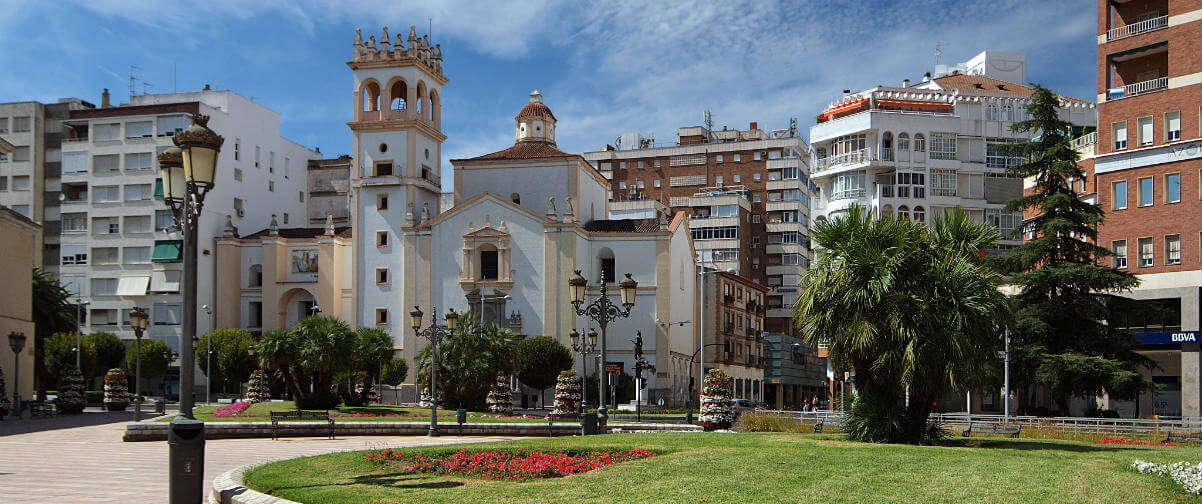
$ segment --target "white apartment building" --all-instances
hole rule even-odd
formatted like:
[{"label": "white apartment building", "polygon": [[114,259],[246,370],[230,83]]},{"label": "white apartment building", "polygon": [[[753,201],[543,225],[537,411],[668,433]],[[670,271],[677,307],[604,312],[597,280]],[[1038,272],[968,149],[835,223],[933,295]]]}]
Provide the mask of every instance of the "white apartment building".
[{"label": "white apartment building", "polygon": [[[933,78],[929,72],[915,85],[907,79],[899,86],[878,86],[855,93],[848,92],[825,108],[810,131],[814,162],[812,176],[818,187],[814,218],[830,218],[846,211],[853,203],[868,207],[877,213],[928,222],[953,207],[963,207],[972,218],[994,224],[1004,236],[998,248],[1004,250],[1020,245],[1022,212],[1005,212],[1005,204],[1022,193],[1022,181],[1004,176],[1005,168],[1020,161],[1004,155],[996,146],[1030,139],[1030,134],[1011,132],[1011,125],[1024,119],[1032,88],[1002,79],[1026,74],[1024,54],[987,51],[956,67],[941,65]],[[1096,126],[1095,104],[1063,97],[1062,117],[1078,126]]]},{"label": "white apartment building", "polygon": [[[214,238],[221,235],[227,222],[252,229],[265,228],[276,214],[282,226],[302,226],[306,224],[307,162],[320,154],[279,136],[279,114],[230,91],[207,88],[200,92],[133,96],[130,104],[72,111],[64,123],[69,134],[62,144],[62,181],[48,185],[47,192],[61,192],[59,213],[62,223],[59,274],[64,285],[86,303],[86,331],[109,331],[131,340],[134,336],[128,322],[129,309],[140,305],[152,315],[147,337],[163,341],[175,351],[181,350],[181,238],[164,201],[156,155],[172,146],[172,136],[189,125],[189,114],[209,115],[211,128],[226,139],[220,155],[215,186],[206,197],[199,224],[198,305],[214,306]],[[202,312],[198,317],[197,335],[213,329],[213,321]]]}]

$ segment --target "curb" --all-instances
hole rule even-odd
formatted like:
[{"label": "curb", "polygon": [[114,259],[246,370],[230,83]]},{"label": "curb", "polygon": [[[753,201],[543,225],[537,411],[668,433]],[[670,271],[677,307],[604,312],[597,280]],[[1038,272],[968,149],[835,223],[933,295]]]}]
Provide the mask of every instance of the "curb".
[{"label": "curb", "polygon": [[[440,424],[440,434],[456,436],[502,436],[545,437],[581,435],[580,424],[566,422],[549,426],[545,424],[529,423],[486,423],[464,424],[462,428],[457,424]],[[426,436],[429,424],[417,422],[343,422],[335,424],[335,436]],[[273,429],[269,422],[211,422],[205,424],[205,439],[271,438]],[[170,424],[165,422],[147,422],[127,423],[122,441],[131,442],[166,441]],[[329,429],[325,424],[296,422],[280,422],[280,437],[328,437]],[[609,424],[610,432],[650,431],[661,432],[702,431],[699,426],[680,424]]]}]

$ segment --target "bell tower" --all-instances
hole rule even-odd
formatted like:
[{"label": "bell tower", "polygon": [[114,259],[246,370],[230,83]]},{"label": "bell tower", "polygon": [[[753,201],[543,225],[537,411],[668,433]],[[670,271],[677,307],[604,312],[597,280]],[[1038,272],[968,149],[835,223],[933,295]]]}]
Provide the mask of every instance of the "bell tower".
[{"label": "bell tower", "polygon": [[431,44],[428,35],[419,37],[411,24],[407,37],[397,34],[391,39],[388,27],[383,27],[379,42],[374,35],[364,40],[360,30],[356,30],[351,60],[346,63],[353,73],[353,121],[347,123],[353,134],[353,158],[351,180],[354,208],[354,304],[358,327],[381,327],[392,333],[395,345],[401,346],[406,329],[408,308],[425,303],[403,288],[406,276],[415,275],[424,258],[418,257],[420,251],[405,246],[404,233],[438,213],[439,205],[442,142],[446,139],[441,128],[441,90],[448,80],[442,73],[442,52],[439,44]]}]

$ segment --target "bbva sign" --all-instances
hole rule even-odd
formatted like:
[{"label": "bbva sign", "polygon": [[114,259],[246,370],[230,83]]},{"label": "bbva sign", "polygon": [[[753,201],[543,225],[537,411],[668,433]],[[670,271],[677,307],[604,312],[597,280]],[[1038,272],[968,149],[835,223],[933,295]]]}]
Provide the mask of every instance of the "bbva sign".
[{"label": "bbva sign", "polygon": [[1193,332],[1176,332],[1170,334],[1171,342],[1176,343],[1183,343],[1188,342],[1192,343],[1198,341],[1197,337],[1197,333]]},{"label": "bbva sign", "polygon": [[1174,332],[1152,332],[1136,333],[1135,335],[1140,343],[1149,345],[1158,344],[1162,345],[1167,344],[1176,344],[1197,343],[1202,341],[1202,334],[1198,331],[1178,331]]}]

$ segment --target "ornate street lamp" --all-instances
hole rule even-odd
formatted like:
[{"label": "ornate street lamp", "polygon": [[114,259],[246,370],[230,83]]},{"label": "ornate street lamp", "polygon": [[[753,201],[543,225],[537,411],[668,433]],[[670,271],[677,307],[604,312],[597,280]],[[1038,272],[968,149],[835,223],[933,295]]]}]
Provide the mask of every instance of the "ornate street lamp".
[{"label": "ornate street lamp", "polygon": [[[207,127],[209,116],[197,114],[192,116],[192,125],[172,138],[178,149],[169,149],[158,156],[164,187],[164,199],[171,209],[183,237],[184,289],[183,315],[181,341],[192,341],[195,347],[197,308],[197,257],[198,241],[197,230],[205,196],[214,186],[219,152],[225,139]],[[193,414],[193,399],[195,350],[181,352],[180,373],[180,414],[172,420],[169,435],[170,456],[169,475],[169,499],[172,504],[200,502],[203,494],[204,437],[204,423],[196,420]]]},{"label": "ornate street lamp", "polygon": [[25,346],[26,338],[23,332],[18,332],[14,331],[9,333],[9,343],[14,355],[13,403],[12,410],[16,412],[16,416],[20,416],[21,412],[19,388],[19,364],[20,354]]},{"label": "ornate street lamp", "polygon": [[135,421],[141,421],[141,409],[142,397],[140,391],[141,365],[141,343],[145,330],[149,324],[148,316],[144,309],[135,306],[129,313],[130,324],[134,331],[136,339],[136,355],[135,378],[135,396],[136,400],[135,409]]},{"label": "ornate street lamp", "polygon": [[438,344],[444,338],[452,336],[454,331],[457,327],[458,315],[452,308],[445,316],[446,330],[439,326],[437,322],[437,308],[432,309],[431,324],[427,329],[421,329],[423,313],[417,305],[410,313],[410,319],[411,325],[417,337],[424,337],[430,340],[433,346],[431,352],[430,394],[431,404],[431,418],[427,436],[438,437],[437,422],[437,411],[438,405],[437,392]]},{"label": "ornate street lamp", "polygon": [[[590,329],[585,339],[581,336],[575,328],[569,334],[571,339],[573,351],[577,352],[581,357],[581,372],[580,377],[582,384],[587,377],[587,360],[589,355],[595,352],[597,343],[597,334],[595,330]],[[581,415],[585,413],[587,398],[587,387],[582,385],[582,397],[578,408]]]},{"label": "ornate street lamp", "polygon": [[622,307],[620,308],[609,299],[603,271],[600,282],[600,293],[597,299],[584,306],[586,282],[579,269],[575,271],[575,275],[568,281],[570,300],[578,316],[587,316],[599,325],[601,329],[599,354],[601,362],[598,369],[599,406],[598,411],[599,419],[603,422],[607,419],[606,408],[607,400],[604,368],[607,356],[606,337],[608,324],[618,318],[628,318],[635,303],[637,283],[628,272],[619,284]]}]

